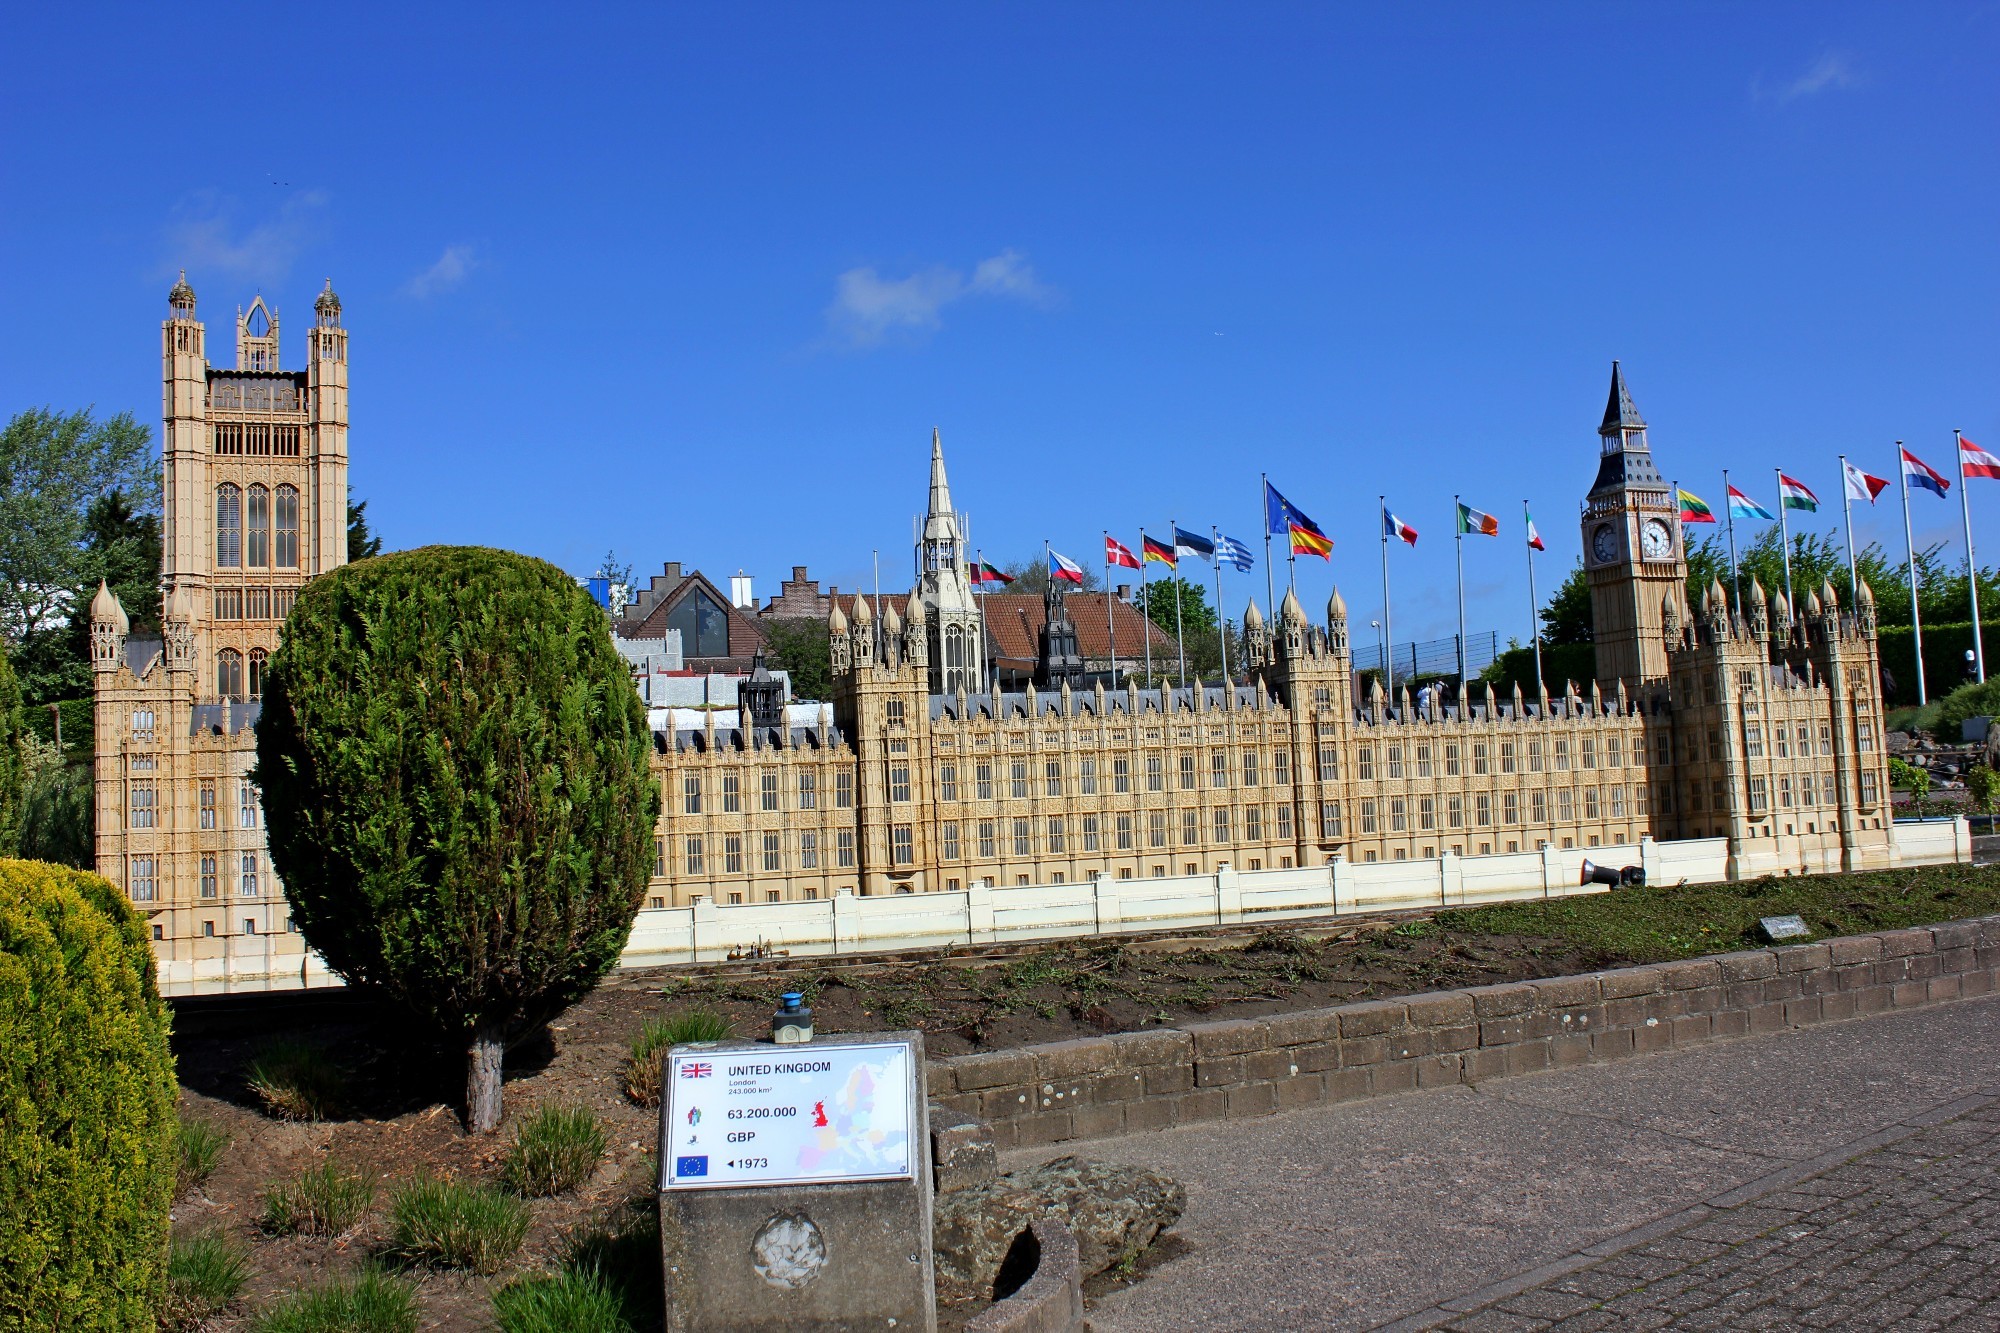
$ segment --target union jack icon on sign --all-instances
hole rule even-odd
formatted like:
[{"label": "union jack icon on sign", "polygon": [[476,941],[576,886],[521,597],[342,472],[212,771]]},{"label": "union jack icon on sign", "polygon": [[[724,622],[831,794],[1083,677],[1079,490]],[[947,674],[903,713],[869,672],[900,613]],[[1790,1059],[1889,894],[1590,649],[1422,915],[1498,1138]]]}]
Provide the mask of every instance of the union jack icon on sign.
[{"label": "union jack icon on sign", "polygon": [[713,1072],[712,1064],[703,1062],[685,1064],[681,1066],[681,1077],[686,1078],[699,1078],[711,1076]]}]

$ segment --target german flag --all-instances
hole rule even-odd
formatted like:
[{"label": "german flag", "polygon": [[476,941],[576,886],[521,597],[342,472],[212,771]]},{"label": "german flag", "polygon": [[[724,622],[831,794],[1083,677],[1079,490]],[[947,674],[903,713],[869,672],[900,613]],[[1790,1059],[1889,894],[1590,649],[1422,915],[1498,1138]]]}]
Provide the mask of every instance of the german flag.
[{"label": "german flag", "polygon": [[1143,561],[1154,562],[1165,564],[1171,568],[1177,568],[1177,552],[1174,546],[1157,541],[1153,537],[1142,535]]}]

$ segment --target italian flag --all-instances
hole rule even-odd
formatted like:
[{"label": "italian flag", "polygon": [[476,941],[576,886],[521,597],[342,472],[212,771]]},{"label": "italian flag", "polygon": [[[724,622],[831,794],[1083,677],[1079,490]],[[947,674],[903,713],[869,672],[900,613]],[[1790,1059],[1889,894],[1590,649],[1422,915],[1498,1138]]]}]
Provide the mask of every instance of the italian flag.
[{"label": "italian flag", "polygon": [[1529,546],[1536,550],[1545,551],[1545,546],[1540,536],[1530,513],[1526,513],[1527,529],[1527,541]]},{"label": "italian flag", "polygon": [[1817,495],[1801,482],[1784,474],[1780,473],[1778,477],[1782,508],[1816,512],[1818,505]]}]

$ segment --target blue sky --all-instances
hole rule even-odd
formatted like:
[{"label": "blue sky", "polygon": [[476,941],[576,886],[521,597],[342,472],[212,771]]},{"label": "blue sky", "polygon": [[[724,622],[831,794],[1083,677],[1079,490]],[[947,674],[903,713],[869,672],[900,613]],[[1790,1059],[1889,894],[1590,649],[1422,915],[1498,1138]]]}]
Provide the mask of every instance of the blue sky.
[{"label": "blue sky", "polygon": [[[1528,602],[1516,523],[1526,497],[1550,543],[1544,590],[1574,561],[1611,358],[1622,358],[1664,470],[1721,508],[1721,468],[1768,506],[1780,464],[1828,500],[1818,528],[1837,529],[1837,453],[1890,475],[1895,437],[1948,471],[1953,426],[2000,450],[2000,6],[1958,5],[1126,6],[386,7],[352,4],[323,24],[277,8],[38,6],[9,17],[10,75],[0,88],[0,249],[9,257],[0,345],[0,410],[92,404],[158,422],[158,337],[166,287],[185,265],[218,348],[239,305],[261,290],[295,330],[330,274],[352,329],[352,480],[391,546],[470,541],[525,550],[586,574],[609,546],[642,570],[676,558],[720,576],[747,569],[764,595],[795,562],[842,586],[865,585],[878,547],[886,582],[905,583],[931,428],[942,427],[956,497],[996,562],[1055,547],[1094,562],[1107,526],[1129,543],[1171,519],[1255,538],[1260,470],[1337,538],[1332,565],[1301,561],[1301,594],[1316,608],[1337,577],[1362,627],[1381,610],[1376,494],[1424,534],[1393,554],[1398,637],[1453,630],[1452,494],[1502,516],[1504,539],[1467,540],[1470,624],[1525,635]],[[1975,540],[2000,561],[2000,487],[1975,481]],[[1953,502],[1916,495],[1919,532],[1962,547]],[[1857,527],[1901,550],[1893,493]],[[1262,576],[1229,576],[1232,616]]]}]

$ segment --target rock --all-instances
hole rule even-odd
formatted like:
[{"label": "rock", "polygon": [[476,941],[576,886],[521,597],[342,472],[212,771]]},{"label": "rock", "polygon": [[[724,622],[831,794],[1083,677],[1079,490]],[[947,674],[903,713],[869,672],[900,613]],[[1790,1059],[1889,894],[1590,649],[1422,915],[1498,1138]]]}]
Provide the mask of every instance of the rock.
[{"label": "rock", "polygon": [[1184,1186],[1142,1168],[1103,1165],[1068,1155],[1027,1170],[1005,1174],[987,1183],[936,1196],[934,1212],[934,1251],[938,1298],[947,1303],[993,1298],[1002,1266],[1016,1240],[1039,1217],[1051,1217],[1065,1224],[1077,1240],[1081,1276],[1088,1277],[1140,1253],[1181,1217],[1187,1201]]},{"label": "rock", "polygon": [[997,1153],[991,1125],[975,1117],[948,1111],[932,1102],[929,1111],[934,1190],[941,1195],[991,1182],[998,1177]]}]

